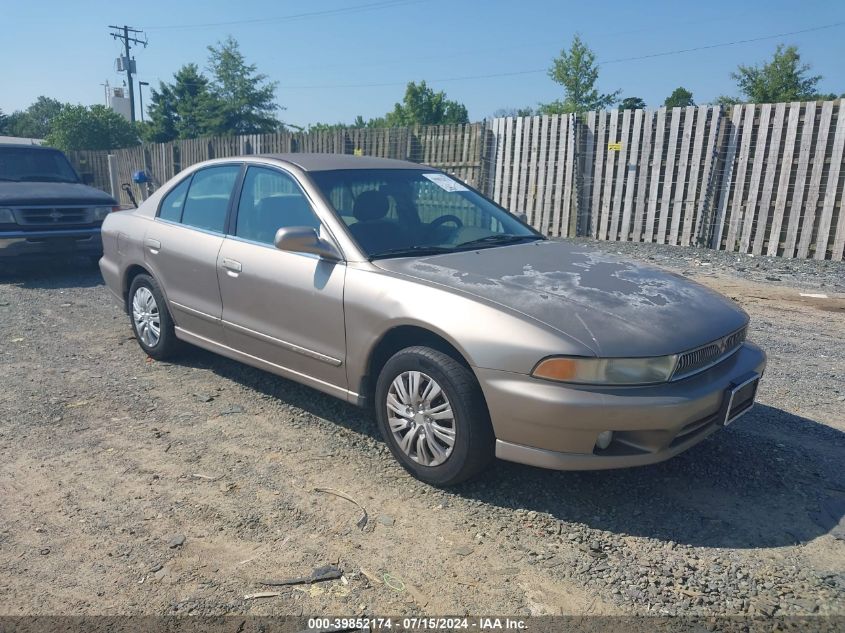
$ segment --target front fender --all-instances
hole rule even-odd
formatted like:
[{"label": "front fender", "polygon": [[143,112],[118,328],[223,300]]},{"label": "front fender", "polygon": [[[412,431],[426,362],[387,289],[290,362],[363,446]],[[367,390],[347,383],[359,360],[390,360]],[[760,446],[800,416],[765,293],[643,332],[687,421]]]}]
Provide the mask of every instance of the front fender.
[{"label": "front fender", "polygon": [[468,295],[421,281],[402,277],[364,265],[348,267],[344,303],[347,341],[348,374],[349,384],[358,384],[366,373],[368,360],[374,347],[388,331],[398,326],[411,325],[425,329],[445,339],[459,351],[471,366],[528,374],[541,358],[554,354],[593,356],[592,350],[539,322]]}]

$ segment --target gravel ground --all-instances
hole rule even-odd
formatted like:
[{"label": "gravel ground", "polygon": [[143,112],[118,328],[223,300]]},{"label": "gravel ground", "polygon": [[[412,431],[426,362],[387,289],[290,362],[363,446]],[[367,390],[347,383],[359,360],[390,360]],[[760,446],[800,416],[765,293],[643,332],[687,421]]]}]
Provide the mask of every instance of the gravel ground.
[{"label": "gravel ground", "polygon": [[[481,479],[444,492],[416,482],[392,461],[367,413],[301,386],[190,347],[173,363],[151,362],[132,339],[127,318],[111,300],[96,270],[60,263],[0,274],[0,455],[0,614],[356,614],[360,613],[645,614],[845,614],[845,452],[845,264],[773,259],[662,246],[603,243],[595,247],[653,263],[688,275],[735,298],[752,315],[752,336],[770,356],[757,407],[740,421],[670,462],[632,470],[582,473],[551,472],[498,461]],[[327,563],[342,569],[342,579],[294,587],[269,588],[260,581],[306,575]],[[340,491],[368,510],[367,525],[360,530],[361,509],[349,500],[318,488]],[[265,590],[280,594],[265,598],[245,598]]]}]

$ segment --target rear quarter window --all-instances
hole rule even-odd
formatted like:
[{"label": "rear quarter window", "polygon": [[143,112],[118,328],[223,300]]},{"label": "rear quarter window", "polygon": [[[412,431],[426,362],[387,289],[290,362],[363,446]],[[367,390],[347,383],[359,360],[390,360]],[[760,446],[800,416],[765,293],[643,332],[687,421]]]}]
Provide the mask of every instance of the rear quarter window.
[{"label": "rear quarter window", "polygon": [[187,192],[190,184],[191,178],[186,178],[166,195],[162,200],[159,211],[159,218],[174,222],[181,222],[182,212]]}]

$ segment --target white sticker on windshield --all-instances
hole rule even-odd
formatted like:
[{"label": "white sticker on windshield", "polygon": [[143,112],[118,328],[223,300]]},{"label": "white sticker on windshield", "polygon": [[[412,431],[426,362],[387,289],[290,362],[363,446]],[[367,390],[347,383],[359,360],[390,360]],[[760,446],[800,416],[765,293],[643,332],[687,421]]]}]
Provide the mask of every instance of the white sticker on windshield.
[{"label": "white sticker on windshield", "polygon": [[425,173],[422,175],[445,191],[449,192],[468,191],[468,188],[459,182],[454,180],[446,175],[439,173]]}]

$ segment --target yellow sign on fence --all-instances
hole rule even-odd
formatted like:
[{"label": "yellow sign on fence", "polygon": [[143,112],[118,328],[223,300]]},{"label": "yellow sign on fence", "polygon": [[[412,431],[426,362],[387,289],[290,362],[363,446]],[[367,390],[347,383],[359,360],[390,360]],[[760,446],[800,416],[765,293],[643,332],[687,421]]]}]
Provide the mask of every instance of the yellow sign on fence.
[{"label": "yellow sign on fence", "polygon": [[621,151],[622,149],[622,143],[620,142],[609,142],[607,147],[609,152],[610,151]]}]

